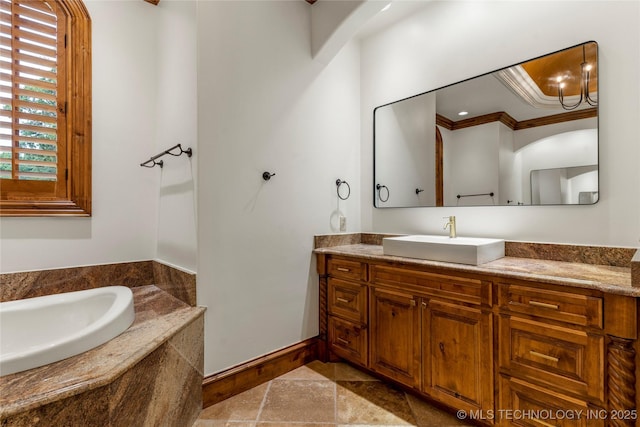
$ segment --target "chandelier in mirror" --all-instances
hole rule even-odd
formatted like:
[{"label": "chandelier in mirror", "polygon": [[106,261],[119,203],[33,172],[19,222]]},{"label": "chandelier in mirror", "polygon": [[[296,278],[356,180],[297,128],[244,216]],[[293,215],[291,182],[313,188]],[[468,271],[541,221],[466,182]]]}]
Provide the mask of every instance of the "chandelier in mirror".
[{"label": "chandelier in mirror", "polygon": [[558,99],[563,109],[568,110],[573,110],[580,106],[584,102],[594,107],[598,105],[598,101],[592,97],[590,90],[591,86],[593,85],[591,81],[591,73],[595,68],[594,64],[587,61],[586,52],[586,45],[582,45],[582,61],[580,64],[579,87],[579,99],[572,104],[567,104],[565,101],[565,89],[567,86],[567,80],[571,77],[567,75],[561,75],[556,78],[558,85]]}]

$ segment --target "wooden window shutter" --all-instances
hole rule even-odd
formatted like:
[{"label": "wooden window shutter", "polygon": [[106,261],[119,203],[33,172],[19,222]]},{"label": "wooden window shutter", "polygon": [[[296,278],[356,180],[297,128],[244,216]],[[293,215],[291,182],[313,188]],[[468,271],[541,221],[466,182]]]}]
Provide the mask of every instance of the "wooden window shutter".
[{"label": "wooden window shutter", "polygon": [[[90,20],[81,0],[0,0],[0,152],[0,214],[16,216],[65,215],[90,215],[90,145],[80,143],[90,142],[90,136],[84,139],[90,129],[90,87],[85,86],[90,80]],[[85,17],[85,21],[75,22],[77,16]],[[80,159],[85,159],[87,165],[79,164]],[[83,75],[88,72],[89,76],[83,80]]]},{"label": "wooden window shutter", "polygon": [[65,182],[65,150],[64,143],[65,117],[64,113],[65,93],[58,85],[58,71],[64,76],[64,69],[60,70],[64,63],[64,33],[59,34],[58,17],[51,4],[35,1],[2,0],[2,67],[0,77],[2,88],[2,115],[0,131],[0,178],[20,181],[38,181],[20,185],[19,181],[11,190],[19,195],[22,186],[30,196],[34,191],[41,197],[65,197],[65,185],[57,185]]}]

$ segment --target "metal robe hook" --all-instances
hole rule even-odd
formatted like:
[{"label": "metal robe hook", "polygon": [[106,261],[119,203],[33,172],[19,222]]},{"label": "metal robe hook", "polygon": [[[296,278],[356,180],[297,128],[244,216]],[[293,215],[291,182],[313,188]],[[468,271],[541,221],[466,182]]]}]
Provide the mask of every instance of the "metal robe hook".
[{"label": "metal robe hook", "polygon": [[272,178],[271,177],[276,175],[275,173],[271,173],[267,171],[265,171],[264,173],[263,171],[262,177],[264,181],[268,181]]}]

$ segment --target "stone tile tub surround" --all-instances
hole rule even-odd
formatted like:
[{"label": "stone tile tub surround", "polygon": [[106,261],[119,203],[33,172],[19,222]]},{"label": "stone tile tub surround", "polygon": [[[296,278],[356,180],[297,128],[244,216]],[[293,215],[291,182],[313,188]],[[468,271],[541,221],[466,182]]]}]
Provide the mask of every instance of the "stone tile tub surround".
[{"label": "stone tile tub surround", "polygon": [[120,426],[127,425],[192,425],[201,410],[204,353],[203,342],[204,308],[191,307],[154,286],[138,286],[133,288],[136,316],[134,324],[124,333],[101,346],[77,356],[42,367],[0,378],[0,421],[3,426],[44,425]]},{"label": "stone tile tub surround", "polygon": [[120,285],[132,288],[137,286],[154,285],[191,306],[196,306],[196,275],[156,261],[140,261],[120,263],[24,272],[0,274],[0,301],[9,301],[59,293],[69,292],[113,285]]},{"label": "stone tile tub surround", "polygon": [[[489,272],[501,271],[522,276],[545,276],[551,277],[565,278],[572,282],[590,287],[606,288],[610,291],[619,291],[625,294],[640,294],[640,250],[635,248],[558,244],[506,241],[505,246],[505,258],[476,267],[417,260],[412,262],[435,264],[466,271],[470,269],[474,271],[485,270]],[[333,247],[362,245],[360,249],[354,249],[354,253],[376,258],[382,257],[382,250],[374,246],[381,246],[383,237],[397,236],[397,234],[361,233],[343,233],[345,234],[318,235],[313,238],[316,251],[331,251]]]}]

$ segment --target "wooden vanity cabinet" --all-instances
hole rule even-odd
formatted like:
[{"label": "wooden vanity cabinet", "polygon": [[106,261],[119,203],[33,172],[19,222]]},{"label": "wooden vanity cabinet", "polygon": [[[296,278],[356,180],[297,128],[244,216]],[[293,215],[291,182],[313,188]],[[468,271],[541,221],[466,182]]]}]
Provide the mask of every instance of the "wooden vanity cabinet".
[{"label": "wooden vanity cabinet", "polygon": [[338,257],[329,257],[327,261],[327,283],[328,347],[334,354],[419,391],[453,407],[469,410],[493,409],[493,323],[491,310],[491,283],[469,278],[438,274],[423,270],[376,263],[361,263]]},{"label": "wooden vanity cabinet", "polygon": [[[637,298],[584,288],[456,271],[417,265],[319,254],[321,355],[328,348],[329,352],[401,384],[452,408],[486,415],[482,423],[503,426],[640,426],[638,418],[640,366],[639,320],[640,304]],[[536,413],[569,414],[572,418],[540,419]],[[626,418],[613,421],[614,416]]]}]

